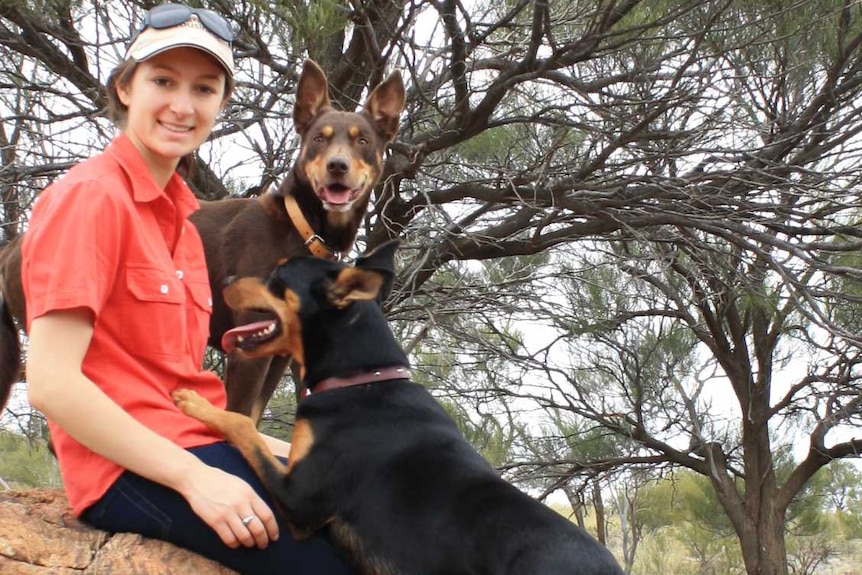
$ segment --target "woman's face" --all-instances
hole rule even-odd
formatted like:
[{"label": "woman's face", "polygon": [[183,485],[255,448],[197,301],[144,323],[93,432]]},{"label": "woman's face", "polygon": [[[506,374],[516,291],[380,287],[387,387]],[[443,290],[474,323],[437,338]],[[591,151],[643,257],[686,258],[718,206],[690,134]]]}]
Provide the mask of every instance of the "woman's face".
[{"label": "woman's face", "polygon": [[194,48],[180,47],[156,55],[138,64],[128,85],[117,86],[117,93],[120,100],[128,109],[123,131],[136,146],[158,182],[165,183],[175,169],[180,158],[195,151],[209,136],[225,100],[225,70],[204,52]]}]

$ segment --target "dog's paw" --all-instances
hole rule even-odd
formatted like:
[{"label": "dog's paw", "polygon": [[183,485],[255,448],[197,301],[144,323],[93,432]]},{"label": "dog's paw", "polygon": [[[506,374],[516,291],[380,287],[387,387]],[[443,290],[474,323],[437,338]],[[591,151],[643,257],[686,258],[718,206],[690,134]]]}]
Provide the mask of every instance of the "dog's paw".
[{"label": "dog's paw", "polygon": [[182,412],[191,417],[198,419],[203,419],[210,411],[214,409],[212,405],[195,391],[188,389],[181,389],[173,391],[172,395],[173,401]]}]

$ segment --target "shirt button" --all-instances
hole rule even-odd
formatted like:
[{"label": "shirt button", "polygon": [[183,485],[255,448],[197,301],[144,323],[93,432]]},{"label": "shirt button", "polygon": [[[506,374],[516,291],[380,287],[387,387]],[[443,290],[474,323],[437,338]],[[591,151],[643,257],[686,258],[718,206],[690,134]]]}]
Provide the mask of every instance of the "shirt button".
[{"label": "shirt button", "polygon": [[176,273],[176,277],[181,280],[182,280],[184,275],[182,270],[177,270]]},{"label": "shirt button", "polygon": [[164,284],[160,286],[160,291],[162,295],[166,295],[168,292],[168,285],[166,284]]},{"label": "shirt button", "polygon": [[210,296],[207,301],[208,304],[211,308],[213,304],[212,298]]}]

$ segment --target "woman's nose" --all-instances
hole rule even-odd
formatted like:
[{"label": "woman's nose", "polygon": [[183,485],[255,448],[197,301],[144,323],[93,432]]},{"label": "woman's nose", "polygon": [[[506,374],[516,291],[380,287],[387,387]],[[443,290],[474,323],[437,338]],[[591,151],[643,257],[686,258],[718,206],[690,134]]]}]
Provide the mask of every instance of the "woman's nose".
[{"label": "woman's nose", "polygon": [[171,105],[171,109],[178,114],[187,115],[194,113],[193,99],[191,89],[187,89],[183,88],[175,92]]}]

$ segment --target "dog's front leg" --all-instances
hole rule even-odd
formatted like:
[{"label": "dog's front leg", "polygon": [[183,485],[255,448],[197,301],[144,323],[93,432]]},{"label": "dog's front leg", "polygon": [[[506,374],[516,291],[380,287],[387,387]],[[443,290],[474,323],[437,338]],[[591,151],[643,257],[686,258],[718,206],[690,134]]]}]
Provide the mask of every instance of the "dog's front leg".
[{"label": "dog's front leg", "polygon": [[172,396],[177,406],[187,415],[222,433],[227,441],[236,446],[274,499],[286,519],[294,537],[299,540],[304,539],[333,520],[332,508],[325,499],[321,485],[312,478],[295,482],[291,474],[297,464],[306,460],[314,440],[313,433],[307,420],[298,420],[295,425],[288,466],[284,466],[271,452],[250,417],[241,414],[218,409],[193,390],[181,389],[174,392]]},{"label": "dog's front leg", "polygon": [[218,409],[196,392],[188,389],[181,389],[173,392],[172,396],[175,403],[185,414],[202,422],[209,427],[222,433],[227,441],[237,447],[259,477],[263,478],[272,473],[282,475],[286,474],[287,469],[271,452],[258,431],[253,420],[247,416],[242,414]]}]

